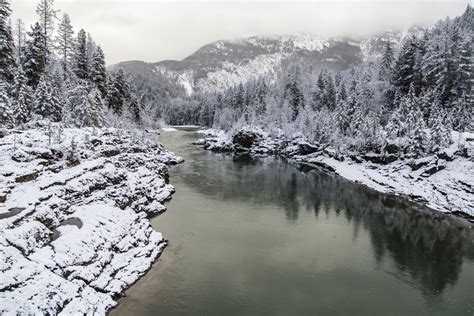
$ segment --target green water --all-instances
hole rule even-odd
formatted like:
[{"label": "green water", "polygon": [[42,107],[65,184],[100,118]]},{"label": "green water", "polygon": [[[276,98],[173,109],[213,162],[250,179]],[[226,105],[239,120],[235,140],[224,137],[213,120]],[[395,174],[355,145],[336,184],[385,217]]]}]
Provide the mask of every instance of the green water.
[{"label": "green water", "polygon": [[191,132],[180,131],[162,134],[161,140],[166,147],[185,158],[186,163],[170,168],[171,180],[177,190],[165,213],[151,220],[154,226],[169,240],[169,245],[152,269],[130,289],[112,314],[119,315],[474,315],[474,231],[456,218],[421,210],[321,171],[295,166],[274,158],[253,159],[247,156],[235,157],[207,152],[189,144],[199,136]]}]

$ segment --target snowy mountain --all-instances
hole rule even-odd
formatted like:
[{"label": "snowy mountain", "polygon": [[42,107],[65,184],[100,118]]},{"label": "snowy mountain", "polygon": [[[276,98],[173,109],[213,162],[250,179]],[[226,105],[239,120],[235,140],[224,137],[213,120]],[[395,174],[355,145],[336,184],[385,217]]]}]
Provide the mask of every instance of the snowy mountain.
[{"label": "snowy mountain", "polygon": [[391,42],[397,47],[407,33],[396,31],[388,31],[365,38],[338,38],[326,39],[311,35],[284,35],[246,38],[235,40],[222,40],[211,43],[202,47],[182,61],[168,60],[155,63],[147,63],[140,61],[130,61],[117,64],[111,68],[117,68],[121,67],[132,76],[139,76],[147,78],[158,85],[169,87],[174,87],[189,95],[197,91],[220,91],[249,80],[264,75],[271,77],[275,77],[285,64],[292,60],[297,60],[314,66],[339,70],[348,68],[352,65],[371,59],[380,55],[386,42]]}]

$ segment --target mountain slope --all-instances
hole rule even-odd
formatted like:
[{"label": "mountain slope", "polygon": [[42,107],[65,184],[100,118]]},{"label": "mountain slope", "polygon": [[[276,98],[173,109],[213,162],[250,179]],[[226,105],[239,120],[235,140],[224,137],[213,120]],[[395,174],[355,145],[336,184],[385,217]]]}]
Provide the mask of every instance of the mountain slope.
[{"label": "mountain slope", "polygon": [[133,76],[140,76],[146,78],[156,84],[180,91],[189,95],[198,91],[206,92],[215,91],[220,91],[263,75],[275,77],[285,64],[293,60],[298,60],[319,67],[334,69],[346,69],[353,65],[373,58],[381,54],[387,41],[398,46],[405,34],[397,31],[389,31],[366,38],[355,39],[347,38],[323,39],[312,35],[253,37],[235,40],[222,40],[203,46],[194,53],[181,61],[167,60],[155,63],[147,63],[139,61],[130,61],[117,64],[112,68],[121,67]]}]

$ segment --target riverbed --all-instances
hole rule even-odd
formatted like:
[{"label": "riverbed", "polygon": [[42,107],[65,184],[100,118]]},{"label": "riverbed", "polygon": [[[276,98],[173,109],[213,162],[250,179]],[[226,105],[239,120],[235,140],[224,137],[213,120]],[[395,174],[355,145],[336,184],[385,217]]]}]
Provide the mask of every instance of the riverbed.
[{"label": "riverbed", "polygon": [[170,168],[171,181],[176,188],[176,193],[168,206],[168,211],[152,220],[153,227],[169,240],[168,246],[149,272],[128,290],[111,314],[116,315],[343,315],[472,315],[474,311],[474,232],[469,223],[450,215],[440,214],[376,192],[326,172],[292,164],[274,157],[259,158],[219,154],[206,151],[190,144],[200,136],[192,131],[181,130],[176,132],[166,132],[159,138],[166,148],[185,158],[186,162]]}]

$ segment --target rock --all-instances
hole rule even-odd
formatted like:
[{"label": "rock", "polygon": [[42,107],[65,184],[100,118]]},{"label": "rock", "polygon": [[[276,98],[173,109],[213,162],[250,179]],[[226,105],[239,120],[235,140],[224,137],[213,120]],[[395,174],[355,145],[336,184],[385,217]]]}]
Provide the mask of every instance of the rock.
[{"label": "rock", "polygon": [[120,154],[120,151],[118,149],[112,148],[114,149],[108,149],[101,152],[101,155],[107,157],[111,157],[116,156]]},{"label": "rock", "polygon": [[21,176],[19,176],[15,178],[15,182],[20,183],[28,182],[33,181],[37,179],[39,175],[39,171],[38,173],[37,171],[35,172]]},{"label": "rock", "polygon": [[398,158],[398,156],[392,154],[388,155],[368,154],[367,154],[363,156],[363,158],[364,160],[369,161],[373,163],[385,165],[393,162],[397,160]]},{"label": "rock", "polygon": [[394,154],[398,153],[400,149],[398,145],[394,144],[388,144],[384,147],[384,151],[390,154]]},{"label": "rock", "polygon": [[298,150],[299,154],[304,155],[312,154],[313,153],[319,151],[319,146],[311,144],[307,142],[301,142],[299,143],[298,144]]},{"label": "rock", "polygon": [[432,160],[430,159],[419,159],[417,160],[413,160],[408,163],[408,164],[412,170],[412,171],[416,171],[423,167],[427,166],[428,164],[432,162]]},{"label": "rock", "polygon": [[0,131],[0,138],[4,138],[6,136],[10,134],[10,132],[8,130],[2,129]]},{"label": "rock", "polygon": [[0,194],[0,203],[5,203],[7,199],[7,195],[5,194]]},{"label": "rock", "polygon": [[67,163],[68,167],[72,167],[76,166],[80,164],[80,160],[76,157],[70,157],[69,159],[68,157]]},{"label": "rock", "polygon": [[453,161],[455,157],[454,158],[454,153],[452,153],[445,151],[443,151],[439,153],[438,152],[437,157],[440,159],[447,161]]},{"label": "rock", "polygon": [[90,140],[91,144],[95,147],[103,144],[103,142],[99,139],[93,138],[95,139],[92,139]]},{"label": "rock", "polygon": [[249,152],[250,147],[246,147],[239,144],[236,144],[234,147],[235,152]]},{"label": "rock", "polygon": [[253,132],[249,131],[240,131],[234,135],[232,140],[232,144],[239,145],[244,148],[250,148],[259,139],[259,135]]},{"label": "rock", "polygon": [[470,158],[472,155],[472,149],[470,152],[468,148],[463,148],[459,150],[455,153],[455,155],[460,156],[466,158]]},{"label": "rock", "polygon": [[361,163],[363,162],[363,159],[360,157],[355,155],[351,155],[350,157],[354,162]]},{"label": "rock", "polygon": [[423,177],[428,177],[440,171],[445,169],[447,167],[443,165],[435,165],[431,167],[426,169],[422,174]]}]

